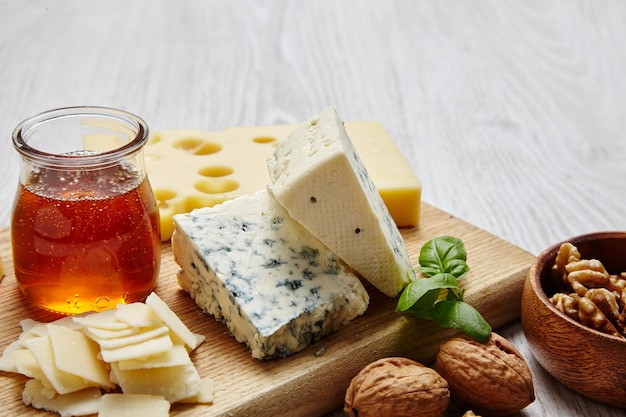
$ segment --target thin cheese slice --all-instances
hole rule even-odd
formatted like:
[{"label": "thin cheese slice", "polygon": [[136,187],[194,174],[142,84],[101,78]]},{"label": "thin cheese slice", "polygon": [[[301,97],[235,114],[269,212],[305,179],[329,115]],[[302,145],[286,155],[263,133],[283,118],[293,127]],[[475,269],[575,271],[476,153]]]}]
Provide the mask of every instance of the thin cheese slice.
[{"label": "thin cheese slice", "polygon": [[119,330],[113,330],[103,329],[92,327],[88,327],[84,330],[93,340],[99,341],[105,339],[112,339],[134,335],[139,333],[139,328],[130,328]]},{"label": "thin cheese slice", "polygon": [[19,322],[20,328],[21,328],[23,333],[26,333],[34,327],[43,324],[35,320],[27,318],[28,319],[24,319]]},{"label": "thin cheese slice", "polygon": [[130,326],[137,327],[153,327],[161,324],[161,319],[150,306],[140,302],[118,305],[115,311],[115,317],[119,320],[126,323]]},{"label": "thin cheese slice", "polygon": [[25,348],[23,341],[19,339],[10,343],[5,349],[0,359],[0,371],[8,372],[12,372],[14,373],[18,372],[13,355],[14,352]]},{"label": "thin cheese slice", "polygon": [[101,349],[116,349],[132,345],[136,345],[143,342],[165,335],[169,334],[169,327],[162,325],[157,327],[144,329],[140,332],[129,336],[106,339],[101,339],[97,341]]},{"label": "thin cheese slice", "polygon": [[100,409],[98,417],[169,417],[170,403],[164,397],[151,395],[139,394],[105,394],[102,398]]},{"label": "thin cheese slice", "polygon": [[42,379],[46,378],[41,368],[30,350],[26,349],[20,349],[12,352],[11,356],[14,362],[17,372],[30,378]]},{"label": "thin cheese slice", "polygon": [[208,404],[213,403],[214,399],[213,390],[214,392],[214,381],[208,377],[204,377],[201,381],[201,385],[200,390],[197,394],[191,397],[184,399],[178,402],[185,403]]},{"label": "thin cheese slice", "polygon": [[51,341],[49,336],[43,336],[30,339],[26,341],[26,345],[35,358],[46,378],[59,394],[65,394],[77,391],[96,385],[85,380],[77,376],[60,370],[56,365]]},{"label": "thin cheese slice", "polygon": [[48,327],[56,366],[61,371],[78,376],[99,386],[110,388],[114,388],[109,379],[109,373],[106,368],[105,363],[98,359],[99,348],[98,344],[91,340],[83,333],[64,326],[50,324]]},{"label": "thin cheese slice", "polygon": [[189,365],[193,363],[185,347],[181,344],[175,344],[172,349],[162,354],[139,360],[128,360],[118,361],[118,365],[121,371],[122,370],[145,369]]},{"label": "thin cheese slice", "polygon": [[131,328],[128,324],[118,320],[117,319],[115,310],[111,309],[96,313],[92,313],[79,316],[72,316],[73,321],[85,327],[90,327],[108,330],[119,330]]},{"label": "thin cheese slice", "polygon": [[165,397],[170,403],[174,403],[198,394],[201,388],[201,379],[196,369],[193,365],[159,368],[128,370],[121,370],[118,363],[112,363],[111,368],[115,379],[125,394],[134,394],[139,393],[143,394],[158,395]]},{"label": "thin cheese slice", "polygon": [[157,294],[153,292],[147,297],[146,302],[169,328],[192,350],[196,348],[204,339],[204,337],[193,333],[189,329],[182,321]]},{"label": "thin cheese slice", "polygon": [[167,334],[133,345],[128,345],[117,348],[107,349],[109,348],[101,348],[100,354],[104,361],[110,363],[125,360],[143,359],[154,355],[158,355],[168,351],[173,347],[172,341],[168,334]]},{"label": "thin cheese slice", "polygon": [[50,398],[41,393],[45,391],[45,387],[38,379],[31,379],[26,382],[22,395],[23,401],[26,405],[30,405],[36,408],[59,413],[62,417],[95,415],[99,411],[101,400],[101,390],[94,387],[62,395],[57,395]]}]

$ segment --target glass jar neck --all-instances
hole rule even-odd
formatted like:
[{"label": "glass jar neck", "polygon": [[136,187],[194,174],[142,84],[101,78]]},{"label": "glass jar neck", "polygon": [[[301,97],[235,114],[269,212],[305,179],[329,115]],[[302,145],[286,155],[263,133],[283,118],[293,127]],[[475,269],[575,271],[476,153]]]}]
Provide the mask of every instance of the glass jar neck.
[{"label": "glass jar neck", "polygon": [[143,161],[141,157],[141,151],[148,139],[149,131],[146,123],[136,115],[120,110],[103,107],[83,106],[57,109],[38,114],[23,121],[13,131],[13,145],[22,158],[32,166],[64,170],[89,170],[107,168],[118,164],[123,161],[129,162],[135,159],[136,168],[143,172]]}]

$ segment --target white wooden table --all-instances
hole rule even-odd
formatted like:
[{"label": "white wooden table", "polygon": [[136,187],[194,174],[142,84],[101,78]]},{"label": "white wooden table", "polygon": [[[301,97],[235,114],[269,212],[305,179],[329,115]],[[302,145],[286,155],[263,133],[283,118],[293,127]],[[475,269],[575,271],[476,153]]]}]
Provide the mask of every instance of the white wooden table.
[{"label": "white wooden table", "polygon": [[[584,232],[626,229],[626,2],[618,0],[594,1],[376,1],[198,0],[176,1],[76,0],[0,0],[0,227],[8,226],[18,172],[18,158],[11,145],[11,130],[23,118],[51,108],[87,104],[124,108],[145,118],[153,130],[177,128],[216,130],[232,126],[298,123],[332,105],[344,120],[374,119],[386,126],[424,185],[423,200],[535,254],[553,243]],[[534,376],[537,400],[520,414],[524,416],[625,416],[625,411],[596,404],[569,391],[545,373],[532,356],[518,321],[498,331],[519,346],[528,361]]]}]

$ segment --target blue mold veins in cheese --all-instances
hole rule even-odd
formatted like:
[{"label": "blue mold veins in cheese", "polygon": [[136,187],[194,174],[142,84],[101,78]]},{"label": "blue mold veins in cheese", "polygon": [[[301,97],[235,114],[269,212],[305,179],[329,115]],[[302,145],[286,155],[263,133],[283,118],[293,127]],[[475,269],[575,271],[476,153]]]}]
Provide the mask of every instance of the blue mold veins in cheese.
[{"label": "blue mold veins in cheese", "polygon": [[189,213],[174,216],[175,229],[172,239],[172,246],[176,262],[181,266],[178,276],[179,284],[205,312],[224,322],[236,340],[246,344],[255,358],[266,359],[285,356],[302,350],[311,343],[338,329],[367,309],[369,296],[359,280],[339,258],[289,216],[284,209],[265,189],[254,194],[236,198],[217,206],[197,209]]},{"label": "blue mold veins in cheese", "polygon": [[179,284],[205,312],[224,322],[235,339],[247,345],[255,358],[266,359],[285,356],[301,350],[365,312],[370,299],[359,278],[364,278],[385,294],[395,297],[415,276],[401,234],[366,170],[335,111],[331,108],[301,125],[278,146],[267,162],[271,182],[267,189],[233,199],[214,206],[175,215],[172,245],[175,260],[181,268],[178,274]]}]

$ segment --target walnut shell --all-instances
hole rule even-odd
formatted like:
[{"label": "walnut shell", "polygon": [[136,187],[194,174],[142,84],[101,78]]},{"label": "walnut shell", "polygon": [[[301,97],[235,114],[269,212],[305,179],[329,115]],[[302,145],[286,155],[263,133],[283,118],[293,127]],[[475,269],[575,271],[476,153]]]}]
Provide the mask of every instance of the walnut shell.
[{"label": "walnut shell", "polygon": [[344,410],[350,417],[378,417],[382,416],[397,417],[439,417],[444,413],[449,403],[450,395],[447,382],[435,370],[410,359],[398,357],[391,357],[378,360],[364,367],[352,380],[346,392]]},{"label": "walnut shell", "polygon": [[535,397],[531,373],[523,357],[519,352],[509,341],[493,332],[487,342],[481,343],[463,336],[450,339],[441,345],[436,361],[436,369],[448,381],[452,400],[461,405],[470,407],[480,414],[491,416],[503,416],[513,414],[521,410],[534,401]]}]

